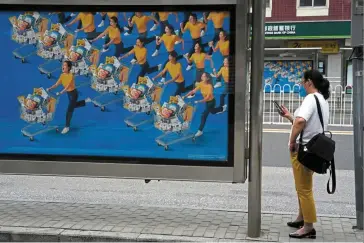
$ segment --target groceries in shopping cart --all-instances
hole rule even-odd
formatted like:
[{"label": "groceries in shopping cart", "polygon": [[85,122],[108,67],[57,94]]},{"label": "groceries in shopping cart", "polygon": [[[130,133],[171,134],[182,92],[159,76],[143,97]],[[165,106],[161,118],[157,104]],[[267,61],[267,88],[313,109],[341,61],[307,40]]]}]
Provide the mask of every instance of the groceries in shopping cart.
[{"label": "groceries in shopping cart", "polygon": [[68,43],[72,43],[73,35],[69,34],[62,25],[58,23],[59,24],[52,24],[50,30],[46,30],[44,34],[41,37],[38,45],[38,49],[37,53],[41,58],[49,60],[62,60],[65,56],[67,45]]},{"label": "groceries in shopping cart", "polygon": [[121,63],[116,57],[112,56],[112,57],[105,57],[105,63],[101,63],[97,69],[95,65],[91,65],[90,69],[93,76],[91,82],[91,88],[101,94],[91,99],[95,107],[100,107],[101,111],[105,111],[105,107],[114,103],[118,102],[122,102],[124,99],[124,92],[118,92],[120,91],[124,91],[123,88],[128,90],[128,86],[123,87],[127,82],[131,71],[133,67],[133,65]]},{"label": "groceries in shopping cart", "polygon": [[124,97],[124,108],[134,113],[132,116],[126,118],[124,121],[128,126],[133,127],[134,131],[136,131],[138,126],[144,124],[153,122],[153,116],[150,116],[152,109],[153,104],[159,103],[161,97],[163,92],[163,88],[153,83],[153,81],[147,76],[145,77],[139,77],[138,82],[133,84],[131,87],[127,86],[123,86],[122,88],[125,94]]},{"label": "groceries in shopping cart", "polygon": [[185,116],[190,115],[186,113],[185,109],[189,107],[180,96],[171,96],[169,102],[164,102],[162,106],[156,105],[153,107],[155,111],[155,120],[154,124],[156,128],[162,131],[180,132],[188,127],[188,123],[189,119]]},{"label": "groceries in shopping cart", "polygon": [[33,141],[35,136],[39,134],[54,130],[58,131],[58,126],[49,124],[53,121],[56,108],[58,102],[58,98],[45,90],[44,88],[35,88],[32,93],[25,96],[19,96],[18,100],[20,104],[20,118],[29,124],[21,130],[23,136],[29,137],[30,141]]},{"label": "groceries in shopping cart", "polygon": [[132,112],[144,112],[142,113],[150,112],[152,108],[152,103],[154,92],[157,87],[156,86],[151,79],[147,76],[145,77],[139,77],[139,78],[138,82],[133,84],[130,88],[127,86],[123,86],[124,91],[125,93],[124,104],[124,108]]},{"label": "groceries in shopping cart", "polygon": [[65,59],[72,62],[72,67],[71,72],[76,75],[84,75],[88,76],[90,73],[90,67],[93,63],[93,65],[97,65],[99,57],[99,50],[91,45],[89,41],[86,39],[78,39],[76,45],[71,47],[68,52],[65,56]]},{"label": "groceries in shopping cart", "polygon": [[95,91],[99,92],[103,92],[116,93],[121,90],[124,82],[127,81],[127,77],[123,80],[119,80],[121,71],[129,71],[128,68],[123,66],[116,57],[112,56],[113,57],[106,57],[105,63],[101,63],[98,68],[94,68],[94,66],[90,68],[93,75],[92,78],[92,82],[91,86]]},{"label": "groceries in shopping cart", "polygon": [[12,25],[12,34],[11,36],[14,41],[20,44],[36,44],[37,42],[37,37],[36,33],[37,29],[37,26],[41,20],[40,14],[37,12],[28,12],[18,16],[18,19],[14,16],[9,18],[10,21]]},{"label": "groceries in shopping cart", "polygon": [[14,57],[20,59],[24,63],[26,58],[32,55],[36,54],[37,50],[35,48],[38,42],[39,38],[46,30],[50,21],[47,19],[40,16],[38,12],[27,12],[18,16],[18,17],[14,16],[9,18],[10,23],[12,24],[12,28],[11,39],[21,45],[20,47],[16,48],[13,52]]},{"label": "groceries in shopping cart", "polygon": [[158,146],[163,146],[167,151],[170,145],[190,139],[195,142],[195,137],[194,133],[190,129],[190,128],[195,111],[195,107],[193,105],[187,104],[184,101],[180,96],[173,96],[169,98],[169,102],[165,102],[162,106],[154,104],[153,109],[155,110],[154,123],[155,128],[156,128],[164,133],[155,139]]},{"label": "groceries in shopping cart", "polygon": [[18,96],[18,100],[20,104],[21,119],[29,123],[44,123],[49,121],[53,119],[53,113],[55,108],[54,106],[56,102],[55,98],[50,96],[43,88],[36,88],[32,93],[25,96]]}]

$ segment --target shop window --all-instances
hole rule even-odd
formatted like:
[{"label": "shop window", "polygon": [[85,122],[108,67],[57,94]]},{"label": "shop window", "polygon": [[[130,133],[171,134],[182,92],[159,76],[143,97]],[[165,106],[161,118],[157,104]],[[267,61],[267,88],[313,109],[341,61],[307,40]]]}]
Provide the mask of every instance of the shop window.
[{"label": "shop window", "polygon": [[326,69],[325,60],[319,60],[318,63],[318,70],[321,74],[326,76]]},{"label": "shop window", "polygon": [[300,0],[299,5],[301,7],[321,7],[326,6],[326,0]]},{"label": "shop window", "polygon": [[297,8],[296,15],[299,16],[328,16],[329,14],[329,0],[297,0]]}]

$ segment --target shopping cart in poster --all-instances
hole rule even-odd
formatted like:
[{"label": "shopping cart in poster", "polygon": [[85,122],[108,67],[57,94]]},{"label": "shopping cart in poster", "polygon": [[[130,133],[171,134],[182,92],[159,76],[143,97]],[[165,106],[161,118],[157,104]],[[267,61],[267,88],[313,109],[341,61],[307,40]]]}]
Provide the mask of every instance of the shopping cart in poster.
[{"label": "shopping cart in poster", "polygon": [[22,46],[16,48],[13,52],[14,57],[21,60],[23,64],[29,56],[35,55],[37,51],[36,47],[40,36],[46,31],[50,23],[49,19],[41,17],[38,12],[25,12],[25,13],[18,16],[19,17],[13,16],[8,19],[12,25],[11,35],[11,39]]},{"label": "shopping cart in poster", "polygon": [[122,102],[124,96],[122,88],[127,83],[129,75],[132,69],[133,65],[127,65],[120,62],[117,57],[114,56],[105,58],[105,63],[102,63],[96,68],[95,64],[90,67],[92,75],[91,84],[91,88],[100,94],[100,95],[92,99],[92,101],[95,107],[100,107],[101,111],[105,111],[105,107],[118,101]]},{"label": "shopping cart in poster", "polygon": [[166,151],[170,145],[190,139],[193,141],[195,141],[194,133],[190,131],[190,126],[194,116],[195,110],[195,106],[185,103],[183,99],[179,96],[171,96],[169,102],[165,102],[162,106],[158,105],[154,105],[153,109],[155,110],[154,121],[154,127],[163,132],[163,134],[155,139],[158,146],[163,146]]},{"label": "shopping cart in poster", "polygon": [[[73,40],[75,36],[68,31],[59,23],[55,24],[52,24],[50,29],[45,31],[45,33],[41,36],[37,46],[37,55],[42,58],[46,60],[46,62],[38,66],[38,68],[41,74],[46,74],[49,79],[52,77],[53,72],[60,69],[60,64],[66,56],[66,52],[72,45]],[[51,68],[52,64],[54,67],[53,69]]]},{"label": "shopping cart in poster", "polygon": [[19,96],[18,100],[20,104],[20,118],[29,124],[21,130],[22,136],[28,137],[30,141],[34,141],[34,137],[37,135],[54,130],[58,133],[58,126],[53,125],[49,124],[53,121],[58,101],[58,97],[47,91],[43,88],[35,88],[32,94],[25,96]]},{"label": "shopping cart in poster", "polygon": [[154,118],[151,114],[153,111],[152,107],[154,103],[159,103],[161,97],[164,89],[160,86],[156,84],[147,76],[145,77],[139,77],[138,82],[133,84],[131,87],[127,86],[123,86],[124,96],[124,108],[133,113],[133,115],[127,117],[124,121],[128,127],[132,127],[134,131],[137,131],[138,127],[144,124],[153,123]]},{"label": "shopping cart in poster", "polygon": [[[71,61],[72,65],[71,73],[72,73],[76,76],[91,76],[90,65],[97,65],[100,51],[97,48],[93,47],[87,39],[79,39],[76,41],[76,45],[70,47],[66,52],[62,61]],[[48,76],[57,71],[61,70],[62,63],[57,64],[55,68],[51,63],[46,64],[48,65],[43,65],[40,71]]]}]

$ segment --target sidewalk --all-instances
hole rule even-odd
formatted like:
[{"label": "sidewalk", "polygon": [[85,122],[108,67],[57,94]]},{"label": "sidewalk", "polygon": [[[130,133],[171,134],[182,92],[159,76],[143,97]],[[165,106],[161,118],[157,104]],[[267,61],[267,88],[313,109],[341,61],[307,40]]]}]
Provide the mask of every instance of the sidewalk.
[{"label": "sidewalk", "polygon": [[[137,206],[127,206],[112,204],[53,203],[17,201],[0,201],[0,241],[127,241],[202,241],[206,242],[217,241],[246,241],[253,240],[257,241],[286,242],[290,240],[287,236],[293,230],[285,226],[286,221],[292,220],[293,215],[267,214],[262,214],[262,236],[258,239],[248,239],[247,234],[247,213],[241,212],[176,208],[141,207]],[[363,231],[351,230],[356,219],[344,218],[320,217],[316,228],[318,233],[316,241],[320,242],[325,241],[329,242],[336,241],[363,242]]]}]

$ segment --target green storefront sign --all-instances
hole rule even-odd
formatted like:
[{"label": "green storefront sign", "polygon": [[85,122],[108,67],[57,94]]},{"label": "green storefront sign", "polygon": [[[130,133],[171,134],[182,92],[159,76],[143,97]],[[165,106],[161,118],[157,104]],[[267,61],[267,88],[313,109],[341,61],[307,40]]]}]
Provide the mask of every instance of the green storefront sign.
[{"label": "green storefront sign", "polygon": [[265,33],[266,39],[332,39],[351,38],[351,21],[332,21],[328,22],[295,22],[287,23],[289,22],[275,23],[266,23],[265,28]]}]

